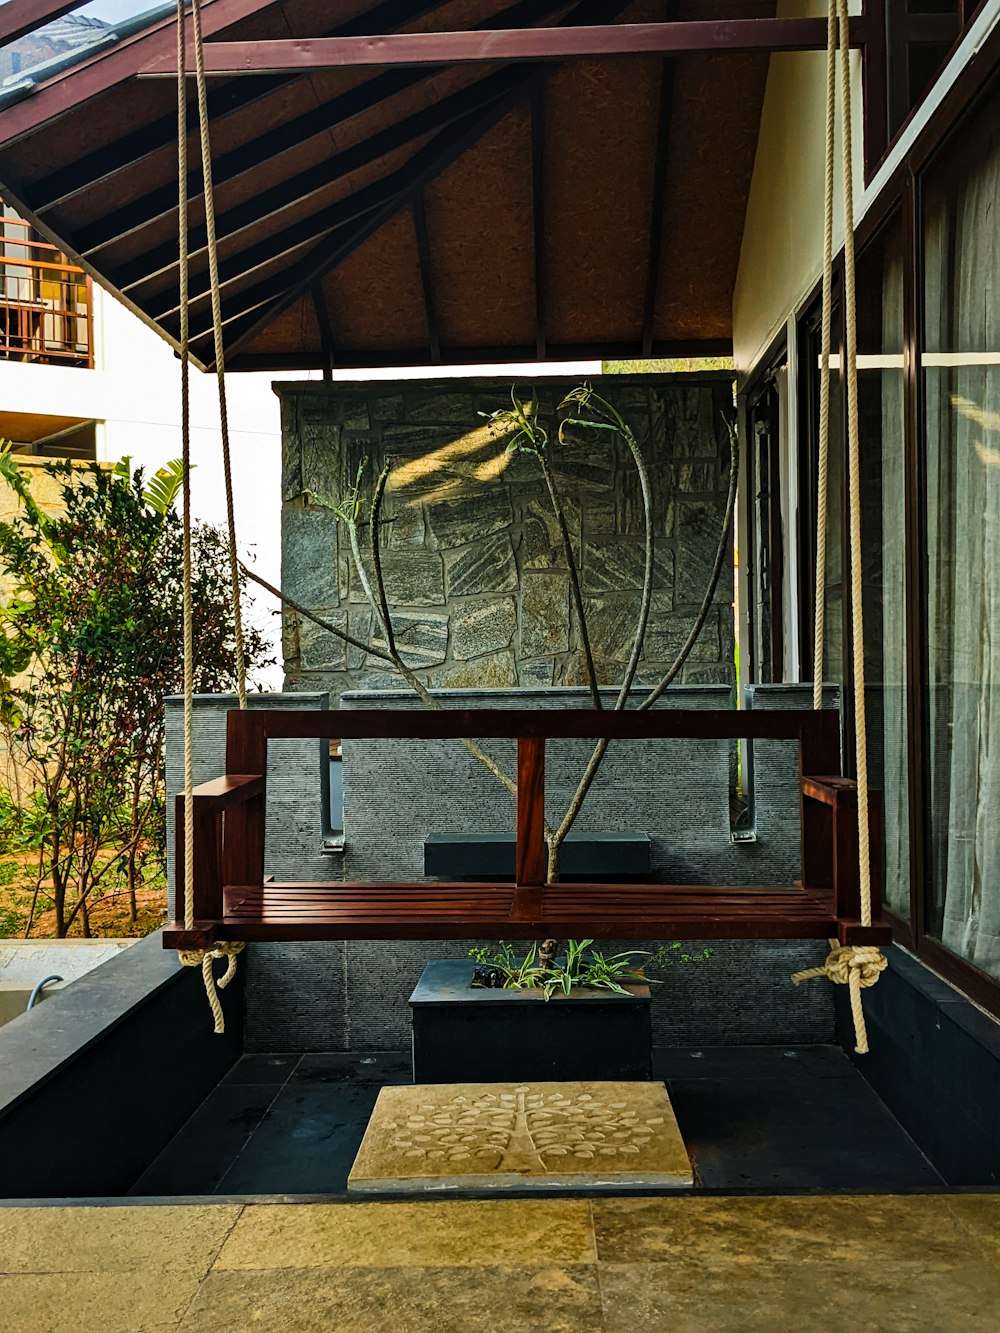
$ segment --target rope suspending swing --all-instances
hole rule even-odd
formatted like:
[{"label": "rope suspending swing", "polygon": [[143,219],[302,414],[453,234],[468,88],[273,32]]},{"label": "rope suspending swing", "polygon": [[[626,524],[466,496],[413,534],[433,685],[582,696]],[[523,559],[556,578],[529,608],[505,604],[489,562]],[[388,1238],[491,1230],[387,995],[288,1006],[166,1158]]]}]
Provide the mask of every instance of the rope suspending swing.
[{"label": "rope suspending swing", "polygon": [[[177,84],[178,137],[179,309],[180,327],[182,468],[183,478],[183,635],[184,657],[183,694],[184,768],[184,917],[187,928],[194,926],[193,704],[194,682],[190,468],[190,382],[188,172],[187,133],[187,60],[185,26],[185,0],[177,0],[178,79]],[[239,567],[232,479],[211,158],[200,0],[192,0],[191,12],[207,242],[227,513],[227,529],[239,707],[247,708],[246,667],[242,624]],[[235,976],[238,955],[245,947],[242,942],[217,941],[212,948],[179,950],[179,959],[185,966],[200,967],[217,1035],[226,1029],[218,991],[225,988]],[[224,975],[216,981],[213,963],[222,957],[228,962]]]},{"label": "rope suspending swing", "polygon": [[[842,113],[842,176],[844,212],[844,305],[846,336],[846,385],[847,397],[853,687],[861,925],[872,925],[871,855],[869,825],[860,498],[860,457],[857,365],[856,279],[853,195],[853,149],[848,0],[829,0],[826,76],[825,173],[821,354],[820,431],[818,461],[813,708],[822,709],[825,624],[826,506],[827,500],[830,415],[830,373],[833,260],[833,204],[837,50],[839,46]],[[823,965],[793,974],[793,983],[826,975],[833,983],[849,985],[857,1053],[869,1052],[860,990],[875,984],[888,962],[878,947],[858,945],[839,946],[831,940],[831,950]]]},{"label": "rope suspending swing", "polygon": [[[571,903],[558,886],[550,886],[549,901],[540,882],[519,871],[511,891],[507,885],[445,885],[429,908],[421,885],[309,885],[309,904],[295,896],[296,885],[269,885],[266,905],[262,883],[265,835],[263,784],[266,770],[267,713],[230,714],[231,732],[246,741],[227,755],[244,765],[230,770],[229,782],[242,785],[242,797],[233,785],[228,801],[256,800],[258,808],[239,832],[251,853],[228,864],[233,878],[225,878],[225,865],[197,890],[202,902],[196,923],[189,377],[190,378],[186,0],[177,0],[180,346],[184,524],[184,930],[167,929],[168,947],[179,947],[181,962],[201,968],[217,1033],[225,1031],[219,992],[232,980],[245,939],[350,938],[467,938],[476,923],[514,927],[508,938],[525,938],[522,926],[562,920],[558,933],[567,938],[581,910],[588,934],[615,928],[618,938],[700,938],[695,932],[709,924],[712,938],[823,938],[839,932],[822,967],[801,971],[791,979],[825,976],[849,987],[858,1051],[868,1051],[860,989],[874,983],[887,962],[873,942],[889,938],[882,926],[873,930],[862,617],[852,138],[847,0],[828,0],[819,513],[817,531],[814,709],[821,713],[833,278],[833,187],[838,46],[844,104],[845,304],[856,759],[858,896],[853,900],[850,877],[835,865],[829,882],[819,873],[806,877],[795,894],[706,886],[625,886],[634,891],[609,910],[602,888],[598,899]],[[200,0],[190,0],[215,356],[227,501],[228,541],[240,710],[247,710],[244,655]],[[804,793],[831,781],[820,774],[840,773],[836,720],[813,712],[782,715],[799,739]],[[736,725],[746,714],[730,712],[706,728],[706,714],[689,733],[704,738],[734,735],[784,737],[776,717],[766,727]],[[221,847],[223,863],[230,845],[229,822],[198,826],[198,835]],[[537,719],[531,732],[518,732],[518,857],[521,857],[521,741],[530,735],[537,750]],[[524,808],[530,813],[535,787],[525,747]],[[474,720],[440,735],[507,735],[506,731],[476,731]],[[357,735],[421,736],[421,730],[357,732]],[[647,722],[643,736],[675,733]],[[225,975],[215,979],[214,961],[225,958]],[[281,714],[297,735],[294,714]],[[596,885],[575,886],[575,899]],[[536,826],[525,816],[526,837]],[[233,886],[234,901],[227,907],[228,886]],[[642,933],[626,935],[639,921]]]}]

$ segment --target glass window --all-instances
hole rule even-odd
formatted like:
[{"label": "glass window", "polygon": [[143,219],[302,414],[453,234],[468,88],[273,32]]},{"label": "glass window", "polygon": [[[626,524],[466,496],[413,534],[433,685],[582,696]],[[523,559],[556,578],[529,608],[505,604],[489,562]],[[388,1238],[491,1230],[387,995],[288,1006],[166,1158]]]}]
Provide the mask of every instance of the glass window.
[{"label": "glass window", "polygon": [[747,563],[748,587],[750,598],[749,616],[751,661],[748,678],[756,683],[777,683],[783,680],[784,643],[783,626],[783,571],[784,567],[780,480],[782,385],[786,373],[784,352],[766,371],[761,382],[747,398],[747,478],[750,498]]},{"label": "glass window", "polygon": [[901,222],[897,213],[858,256],[857,287],[863,589],[867,730],[870,781],[883,792],[884,828],[884,878],[886,906],[896,915],[908,920],[910,912],[906,674],[905,563],[905,483],[903,341],[903,247]]},{"label": "glass window", "polygon": [[[825,599],[823,681],[843,686],[846,682],[844,660],[844,640],[845,500],[845,459],[843,381],[839,369],[841,308],[838,296],[832,307],[832,337],[826,526]],[[809,501],[800,508],[800,568],[808,585],[800,588],[800,658],[806,678],[813,674],[814,612],[814,576],[817,543],[816,538],[822,339],[820,304],[816,303],[800,324],[802,418],[802,437],[807,447],[801,450],[800,497]]]},{"label": "glass window", "polygon": [[1000,120],[1000,97],[995,93],[937,154],[923,182],[924,301],[925,305],[923,371],[926,400],[925,461],[926,476],[927,696],[925,702],[929,739],[929,801],[928,934],[990,974],[1000,978],[1000,461]]},{"label": "glass window", "polygon": [[177,6],[169,0],[91,0],[70,12],[39,27],[0,48],[0,103],[21,96],[46,78],[82,60],[94,52],[174,12]]}]

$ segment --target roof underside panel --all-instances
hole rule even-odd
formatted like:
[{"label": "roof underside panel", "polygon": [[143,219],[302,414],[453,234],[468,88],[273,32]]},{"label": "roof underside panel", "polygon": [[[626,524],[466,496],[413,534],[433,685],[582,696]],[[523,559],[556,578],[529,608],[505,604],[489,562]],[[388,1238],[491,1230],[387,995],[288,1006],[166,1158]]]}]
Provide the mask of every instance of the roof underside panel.
[{"label": "roof underside panel", "polygon": [[[209,95],[227,363],[234,368],[435,363],[722,350],[731,336],[731,304],[768,61],[763,53],[357,68],[210,80]],[[48,234],[172,341],[178,333],[176,94],[173,80],[138,78],[139,70],[174,44],[173,23],[164,18],[44,79],[0,116],[0,188]],[[771,16],[774,0],[457,0],[400,5],[389,0],[352,0],[332,6],[319,0],[203,0],[208,38],[264,40],[377,33]],[[189,90],[192,346],[203,365],[213,356],[193,87]]]}]

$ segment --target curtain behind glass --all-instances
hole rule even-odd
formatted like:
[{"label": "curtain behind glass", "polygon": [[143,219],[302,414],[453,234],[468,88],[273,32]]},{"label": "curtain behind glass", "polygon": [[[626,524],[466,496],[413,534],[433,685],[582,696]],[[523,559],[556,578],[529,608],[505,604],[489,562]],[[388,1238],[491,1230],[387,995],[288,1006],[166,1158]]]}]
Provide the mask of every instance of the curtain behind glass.
[{"label": "curtain behind glass", "polygon": [[[866,247],[860,258],[858,274],[862,496],[862,540],[867,722],[870,779],[882,792],[884,819],[884,896],[887,907],[903,920],[910,917],[908,776],[906,696],[905,537],[905,480],[903,348],[903,249],[901,225],[898,216]],[[874,366],[867,359],[879,358]]]},{"label": "curtain behind glass", "polygon": [[924,355],[926,408],[928,645],[928,712],[930,747],[930,818],[929,933],[988,973],[1000,977],[1000,364],[989,361],[1000,353],[1000,98],[995,97],[949,145],[925,183],[924,210],[926,345]]}]

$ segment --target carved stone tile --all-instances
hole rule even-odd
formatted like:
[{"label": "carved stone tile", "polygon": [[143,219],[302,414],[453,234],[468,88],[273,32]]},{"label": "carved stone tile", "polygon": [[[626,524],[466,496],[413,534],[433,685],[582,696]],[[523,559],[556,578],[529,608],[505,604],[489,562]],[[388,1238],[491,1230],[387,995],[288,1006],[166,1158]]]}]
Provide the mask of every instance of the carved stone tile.
[{"label": "carved stone tile", "polygon": [[451,1084],[386,1087],[381,1091],[348,1181],[349,1191],[417,1192],[446,1188],[501,1190],[516,1188],[609,1188],[640,1185],[683,1188],[693,1185],[692,1169],[663,1083],[613,1082],[543,1082],[528,1084]]}]

